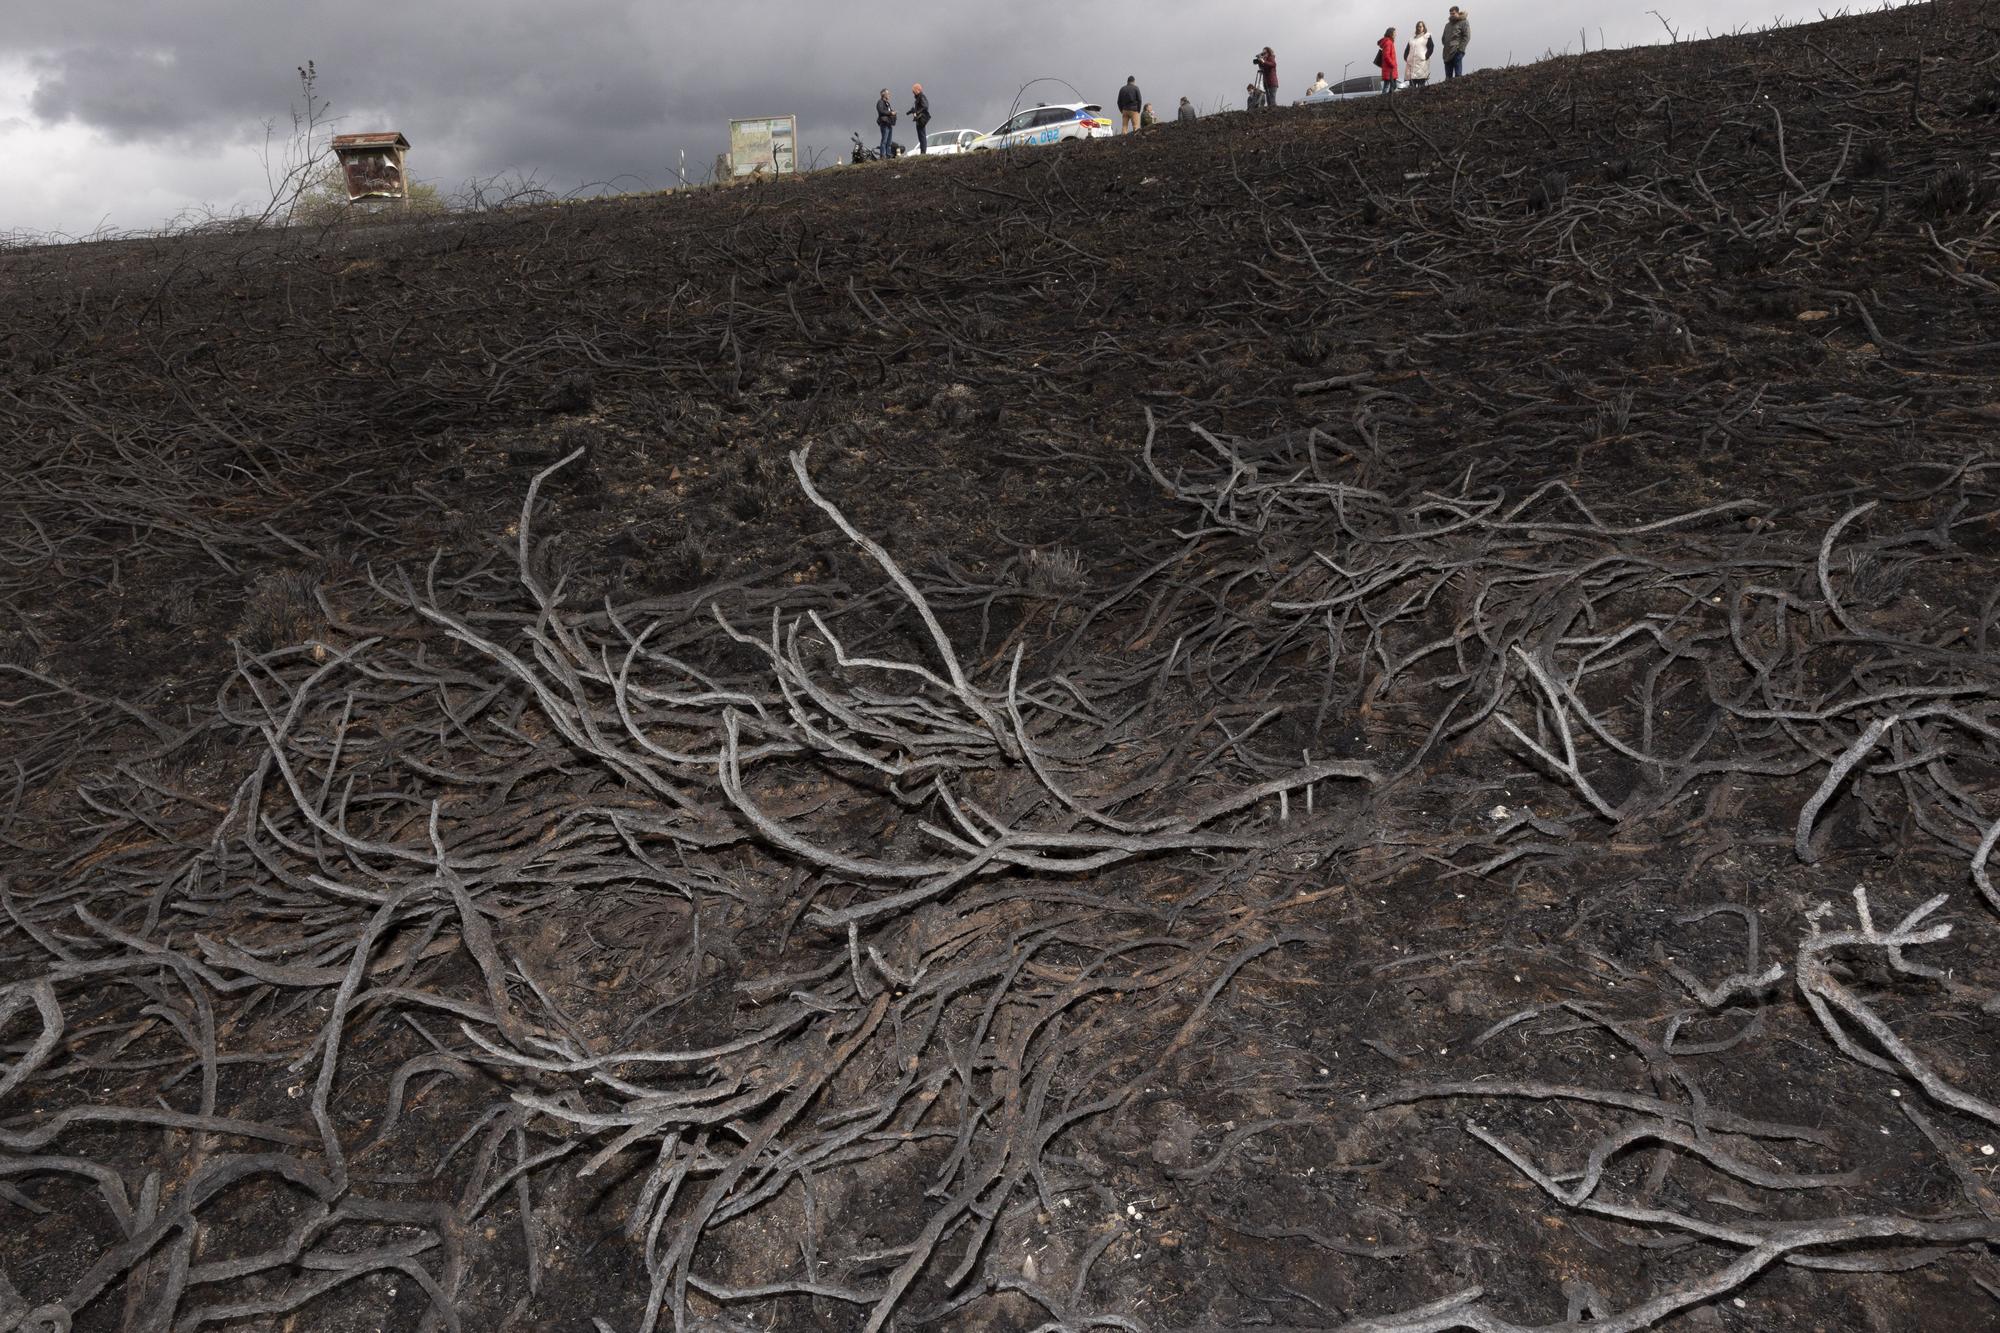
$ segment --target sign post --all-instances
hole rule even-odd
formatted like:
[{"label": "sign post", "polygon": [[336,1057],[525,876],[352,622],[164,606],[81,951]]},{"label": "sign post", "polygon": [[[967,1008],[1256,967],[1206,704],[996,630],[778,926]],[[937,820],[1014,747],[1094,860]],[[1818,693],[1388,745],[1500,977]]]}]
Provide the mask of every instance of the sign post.
[{"label": "sign post", "polygon": [[408,202],[405,156],[410,146],[408,140],[398,132],[334,135],[331,146],[340,162],[349,202],[373,199]]},{"label": "sign post", "polygon": [[796,173],[796,116],[782,116],[730,120],[730,173],[733,178],[761,174],[773,176]]}]

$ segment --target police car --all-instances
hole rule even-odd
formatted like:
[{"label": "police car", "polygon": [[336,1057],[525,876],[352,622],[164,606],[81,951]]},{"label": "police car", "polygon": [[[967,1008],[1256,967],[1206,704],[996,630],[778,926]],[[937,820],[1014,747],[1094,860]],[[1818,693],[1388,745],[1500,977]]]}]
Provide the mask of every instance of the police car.
[{"label": "police car", "polygon": [[967,151],[980,151],[1051,144],[1066,140],[1112,137],[1115,131],[1114,122],[1103,114],[1101,106],[1093,104],[1062,104],[1039,106],[1019,113],[995,130],[974,140]]},{"label": "police car", "polygon": [[[968,151],[971,145],[983,136],[980,131],[969,129],[950,129],[941,131],[929,131],[927,135],[927,156],[953,155]],[[909,155],[917,156],[913,149]]]},{"label": "police car", "polygon": [[[1328,88],[1296,100],[1294,106],[1320,106],[1367,96],[1379,96],[1381,91],[1381,79],[1378,73],[1345,79]],[[1397,85],[1399,89],[1406,85],[1400,80]]]}]

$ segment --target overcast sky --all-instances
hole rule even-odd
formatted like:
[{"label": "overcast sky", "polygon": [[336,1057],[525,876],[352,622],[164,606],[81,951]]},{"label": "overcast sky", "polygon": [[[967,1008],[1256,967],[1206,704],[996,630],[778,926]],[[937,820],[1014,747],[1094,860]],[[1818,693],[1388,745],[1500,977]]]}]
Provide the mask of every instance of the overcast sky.
[{"label": "overcast sky", "polygon": [[[834,159],[856,129],[872,140],[872,100],[886,83],[906,109],[912,81],[926,84],[938,127],[993,128],[1029,79],[1064,79],[1087,100],[1109,103],[1128,72],[1165,116],[1184,94],[1205,110],[1240,102],[1252,52],[1268,42],[1277,50],[1284,93],[1297,96],[1316,71],[1367,73],[1374,41],[1391,22],[1406,37],[1419,16],[1441,29],[1447,4],[1348,0],[989,0],[976,5],[875,0],[87,0],[0,0],[0,235],[156,228],[190,211],[256,208],[269,198],[262,152],[282,163],[299,94],[296,66],[312,59],[339,131],[399,129],[412,141],[411,174],[455,193],[468,178],[523,171],[561,193],[598,181],[633,190],[671,184],[681,150],[695,176],[725,148],[730,117],[797,114],[804,158]],[[1664,41],[1656,7],[1685,32],[1723,31],[1818,15],[1819,5],[1791,0],[1472,0],[1469,68],[1529,61],[1552,49]],[[1039,83],[1022,100],[1073,100],[1062,83]]]}]

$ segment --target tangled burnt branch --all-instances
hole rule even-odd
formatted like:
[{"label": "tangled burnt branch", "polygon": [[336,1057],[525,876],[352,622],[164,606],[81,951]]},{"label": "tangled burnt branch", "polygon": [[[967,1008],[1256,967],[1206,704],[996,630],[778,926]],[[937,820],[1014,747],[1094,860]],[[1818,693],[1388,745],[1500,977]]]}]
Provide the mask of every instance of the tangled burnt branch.
[{"label": "tangled burnt branch", "polygon": [[[1845,782],[1862,818],[1911,820],[1946,846],[1969,850],[1990,824],[1953,768],[1991,760],[1992,656],[1974,645],[1891,634],[1901,598],[1836,576],[1898,551],[1903,589],[1951,561],[1951,518],[1990,496],[1974,466],[1900,505],[1943,517],[1835,552],[1852,516],[1791,544],[1728,504],[1649,524],[1607,524],[1563,492],[1405,495],[1396,476],[1311,435],[1253,446],[1202,433],[1215,466],[1159,471],[1199,523],[1147,576],[1079,616],[1078,630],[1150,598],[1140,638],[1171,647],[1081,658],[1024,683],[1022,651],[968,670],[937,612],[972,590],[916,581],[815,489],[799,454],[799,485],[878,561],[910,618],[867,596],[786,617],[775,594],[744,595],[734,615],[770,613],[759,638],[702,595],[581,614],[542,573],[527,490],[512,593],[495,570],[375,589],[445,635],[404,646],[354,625],[342,641],[246,659],[224,702],[228,722],[262,736],[264,754],[212,831],[177,857],[90,875],[80,894],[9,908],[45,959],[10,1002],[41,1025],[5,1089],[25,1087],[104,987],[173,985],[196,1003],[177,1064],[201,1085],[188,1111],[62,1104],[7,1132],[16,1170],[94,1179],[121,1238],[61,1299],[74,1312],[124,1277],[193,1321],[296,1308],[340,1282],[387,1269],[418,1275],[435,1314],[452,1323],[464,1263],[452,1246],[504,1199],[516,1209],[531,1264],[546,1241],[534,1218],[606,1179],[649,1280],[640,1323],[788,1296],[857,1306],[877,1329],[905,1302],[949,1302],[1034,1215],[1091,1181],[1061,1144],[1081,1122],[1125,1108],[1190,1042],[1244,968],[1322,933],[1288,921],[1296,895],[1260,899],[1188,866],[1184,853],[1405,863],[1420,856],[1480,870],[1560,855],[1593,816],[1657,833],[1681,821],[1699,788],[1731,779],[1822,779],[1801,826]],[[1818,1137],[1736,1123],[1694,1096],[1607,1131],[1572,1188],[1481,1127],[1472,1133],[1566,1206],[1745,1252],[1619,1316],[1625,1328],[1856,1241],[1947,1247],[1994,1237],[1989,1216],[1921,1223],[1845,1211],[1751,1226],[1601,1198],[1608,1163],[1636,1145],[1679,1154],[1760,1190],[1855,1188],[1855,1174],[1773,1174],[1727,1149],[1728,1136]],[[1411,827],[1427,758],[1441,748],[1530,757],[1575,796],[1574,809],[1435,840]],[[1932,1071],[1826,969],[1834,948],[1936,943],[1911,925],[1809,938],[1797,966],[1801,992],[1847,1056],[1896,1073],[1848,1039],[1829,1005],[1864,1027],[1939,1106],[1992,1118],[1988,1104]],[[453,1203],[418,1206],[402,1190],[445,1166],[390,1168],[413,1083],[443,1078],[489,1101],[464,1142],[477,1164]],[[284,1244],[225,1263],[191,1261],[204,1204],[244,1175],[270,1176],[311,1204]],[[151,1213],[87,1160],[42,1154],[60,1136],[90,1124],[189,1132],[200,1146],[185,1179],[151,1178]],[[259,1060],[290,1071],[297,1113],[252,1121],[218,1116],[217,1009],[231,1030],[297,1034]],[[926,1180],[936,1206],[914,1233],[843,1247],[827,1180],[852,1171]],[[534,935],[546,920],[630,940],[618,983],[584,1008],[543,979],[596,971]],[[1282,759],[1267,739],[1329,709],[1370,719],[1379,761]],[[1692,1094],[1685,1009],[1658,1036],[1573,1003]],[[1190,700],[1253,697],[1260,714],[1199,757],[1187,749]],[[796,1263],[747,1267],[736,1232],[776,1212],[813,1238]],[[1871,715],[1904,719],[1921,753],[1870,766],[1847,737]],[[409,1049],[384,1084],[342,1064],[364,1024]],[[1689,992],[1717,1016],[1762,1001],[1783,976],[1780,968]],[[734,964],[736,1001],[681,1011],[716,949]],[[1461,1302],[1389,1327],[1514,1327]],[[1179,867],[1163,885],[1107,874],[1135,858]],[[1507,1091],[1473,1083],[1393,1095],[1373,1104]],[[685,957],[647,958],[646,937],[687,939]],[[1399,708],[1433,716],[1426,728],[1389,723]],[[642,1026],[677,1039],[634,1044]]]},{"label": "tangled burnt branch", "polygon": [[[361,230],[8,257],[0,598],[0,1326],[186,1328],[295,1316],[315,1327],[1321,1327],[1695,1326],[1697,1304],[1734,1295],[1765,1325],[1975,1326],[1990,1317],[1994,848],[2000,832],[1994,629],[1990,165],[1957,153],[1982,127],[1995,38],[1977,6],[1946,4],[1724,43],[1544,64],[1330,117],[1228,118],[1071,154],[849,172],[742,193]],[[1152,244],[1118,254],[1096,239],[1107,207],[1145,219]]]}]

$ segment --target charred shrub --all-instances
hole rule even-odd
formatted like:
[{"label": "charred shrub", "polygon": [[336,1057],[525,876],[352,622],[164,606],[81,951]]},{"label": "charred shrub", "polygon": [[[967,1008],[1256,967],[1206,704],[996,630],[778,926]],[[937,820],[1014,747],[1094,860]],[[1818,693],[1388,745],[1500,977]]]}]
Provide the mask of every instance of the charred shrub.
[{"label": "charred shrub", "polygon": [[707,576],[711,566],[705,547],[696,537],[688,535],[669,547],[654,564],[654,573],[671,587],[686,587],[700,584]]},{"label": "charred shrub", "polygon": [[1321,331],[1315,328],[1303,334],[1294,336],[1285,341],[1285,351],[1291,361],[1302,366],[1312,367],[1324,364],[1331,352],[1331,346]]},{"label": "charred shrub", "polygon": [[1615,399],[1599,406],[1592,419],[1590,430],[1592,440],[1599,442],[1607,441],[1626,435],[1629,431],[1636,398],[1631,389],[1621,390]]},{"label": "charred shrub", "polygon": [[321,616],[316,596],[317,579],[301,570],[280,570],[258,576],[246,595],[242,616],[233,636],[248,651],[264,653],[303,642],[320,626]]},{"label": "charred shrub", "polygon": [[1984,88],[1976,91],[1968,97],[1965,109],[1967,114],[2000,117],[2000,79],[1996,79]]},{"label": "charred shrub", "polygon": [[739,466],[740,479],[745,486],[768,498],[776,493],[785,474],[785,468],[776,458],[752,450],[743,454]]},{"label": "charred shrub", "polygon": [[1915,207],[1919,216],[1931,221],[1940,221],[1948,217],[1967,214],[1981,209],[1992,196],[1992,183],[1978,178],[1971,169],[1963,165],[1954,165],[1939,172],[1928,181],[1917,197]]},{"label": "charred shrub", "polygon": [[1871,140],[1861,145],[1855,156],[1854,169],[1857,176],[1864,178],[1878,178],[1885,174],[1891,163],[1891,156],[1888,144],[1881,140]]},{"label": "charred shrub", "polygon": [[1566,173],[1559,171],[1550,171],[1542,175],[1530,190],[1527,199],[1529,211],[1537,213],[1547,211],[1561,203],[1570,190],[1570,180]]},{"label": "charred shrub", "polygon": [[606,438],[598,426],[582,423],[572,423],[559,428],[552,437],[549,462],[557,462],[581,451],[580,455],[549,478],[547,488],[552,495],[578,502],[588,507],[602,503],[606,489],[602,471],[605,464]]},{"label": "charred shrub", "polygon": [[958,428],[969,422],[975,415],[978,409],[977,396],[969,386],[955,382],[930,397],[928,404],[929,409],[939,423],[948,428]]},{"label": "charred shrub", "polygon": [[572,372],[558,378],[543,401],[542,410],[551,414],[572,414],[588,412],[594,404],[594,383],[591,376],[584,372]]},{"label": "charred shrub", "polygon": [[16,631],[0,631],[0,666],[15,666],[32,669],[36,663],[39,655],[34,642],[27,633]]},{"label": "charred shrub", "polygon": [[163,624],[171,628],[184,629],[194,626],[200,611],[200,599],[194,584],[186,581],[176,583],[169,588],[159,605],[159,618]]},{"label": "charred shrub", "polygon": [[1777,281],[1763,280],[1746,284],[1744,295],[1744,308],[1751,315],[1773,319],[1792,319],[1805,307],[1803,293],[1797,286]]},{"label": "charred shrub", "polygon": [[1766,268],[1772,260],[1773,254],[1766,246],[1747,238],[1727,238],[1719,236],[1711,239],[1706,253],[1717,277],[1735,277],[1758,272]]},{"label": "charred shrub", "polygon": [[1603,180],[1608,184],[1616,184],[1626,182],[1632,178],[1636,170],[1635,163],[1628,157],[1619,157],[1603,164],[1602,171]]},{"label": "charred shrub", "polygon": [[1085,570],[1077,552],[1059,545],[1045,550],[1030,550],[1025,560],[1026,585],[1030,591],[1045,596],[1058,596],[1081,591],[1086,584]]}]

